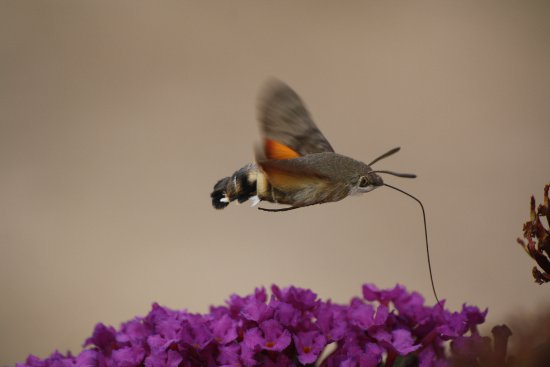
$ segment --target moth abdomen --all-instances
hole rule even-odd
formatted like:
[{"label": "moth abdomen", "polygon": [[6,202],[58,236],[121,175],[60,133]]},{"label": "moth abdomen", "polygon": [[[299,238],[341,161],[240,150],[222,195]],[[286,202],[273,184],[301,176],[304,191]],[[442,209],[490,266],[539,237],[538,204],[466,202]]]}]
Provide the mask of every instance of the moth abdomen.
[{"label": "moth abdomen", "polygon": [[229,205],[229,200],[224,200],[227,196],[225,192],[227,184],[228,184],[231,178],[230,177],[226,177],[219,180],[215,185],[211,195],[212,202],[212,206],[216,209],[222,209]]},{"label": "moth abdomen", "polygon": [[237,171],[231,176],[220,179],[215,185],[211,194],[212,204],[215,209],[223,209],[236,199],[241,204],[256,195],[256,183],[258,171],[255,164],[248,164]]}]

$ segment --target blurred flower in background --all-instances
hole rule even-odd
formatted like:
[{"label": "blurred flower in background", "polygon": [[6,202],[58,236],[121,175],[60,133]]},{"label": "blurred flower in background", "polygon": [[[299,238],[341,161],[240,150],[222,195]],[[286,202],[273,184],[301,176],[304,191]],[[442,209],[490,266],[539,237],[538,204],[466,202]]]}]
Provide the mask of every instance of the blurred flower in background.
[{"label": "blurred flower in background", "polygon": [[532,271],[535,282],[542,284],[550,281],[550,232],[542,223],[540,218],[545,216],[548,227],[550,227],[549,184],[544,187],[544,203],[539,205],[537,209],[534,196],[531,197],[531,201],[530,220],[524,224],[523,229],[525,240],[518,238],[517,241],[535,261],[542,271],[535,266]]}]

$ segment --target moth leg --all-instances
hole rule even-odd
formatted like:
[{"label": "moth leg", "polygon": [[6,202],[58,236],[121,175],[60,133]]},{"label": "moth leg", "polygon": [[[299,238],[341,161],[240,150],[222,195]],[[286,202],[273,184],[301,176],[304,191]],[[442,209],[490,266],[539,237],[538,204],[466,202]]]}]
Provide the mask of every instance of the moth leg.
[{"label": "moth leg", "polygon": [[312,203],[314,204],[309,204],[297,206],[293,206],[289,207],[275,209],[258,207],[258,211],[259,210],[270,212],[281,212],[288,211],[314,205],[318,204],[322,204],[320,203]]},{"label": "moth leg", "polygon": [[290,207],[274,209],[258,207],[258,210],[269,212],[281,212],[288,211],[301,208],[302,207]]}]

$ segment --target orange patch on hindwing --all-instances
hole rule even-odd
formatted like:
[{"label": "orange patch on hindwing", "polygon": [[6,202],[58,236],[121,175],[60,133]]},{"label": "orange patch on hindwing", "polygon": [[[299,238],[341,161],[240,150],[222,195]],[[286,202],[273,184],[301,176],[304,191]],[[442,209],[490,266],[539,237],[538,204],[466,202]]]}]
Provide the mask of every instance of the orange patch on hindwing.
[{"label": "orange patch on hindwing", "polygon": [[275,187],[284,191],[294,191],[309,186],[317,186],[326,184],[326,180],[309,172],[297,170],[288,169],[277,164],[277,161],[266,161],[259,164],[265,173],[269,182]]},{"label": "orange patch on hindwing", "polygon": [[274,140],[268,139],[266,137],[264,144],[264,149],[266,158],[280,160],[291,159],[301,157],[298,153],[289,147]]}]

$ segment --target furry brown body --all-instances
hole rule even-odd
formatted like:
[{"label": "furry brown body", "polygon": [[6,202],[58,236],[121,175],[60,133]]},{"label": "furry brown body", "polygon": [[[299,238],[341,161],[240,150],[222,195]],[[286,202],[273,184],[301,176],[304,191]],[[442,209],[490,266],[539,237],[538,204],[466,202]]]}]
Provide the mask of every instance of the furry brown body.
[{"label": "furry brown body", "polygon": [[[382,185],[382,179],[374,173],[369,173],[373,170],[367,165],[361,162],[339,154],[330,152],[324,152],[291,159],[279,160],[269,160],[263,162],[263,169],[259,169],[258,165],[250,164],[237,171],[230,177],[226,177],[218,182],[212,195],[215,202],[227,205],[231,201],[237,200],[242,203],[252,197],[257,196],[259,200],[300,207],[329,202],[339,201],[354,193],[361,177],[367,177],[371,188]],[[223,197],[227,199],[220,202]]]}]

